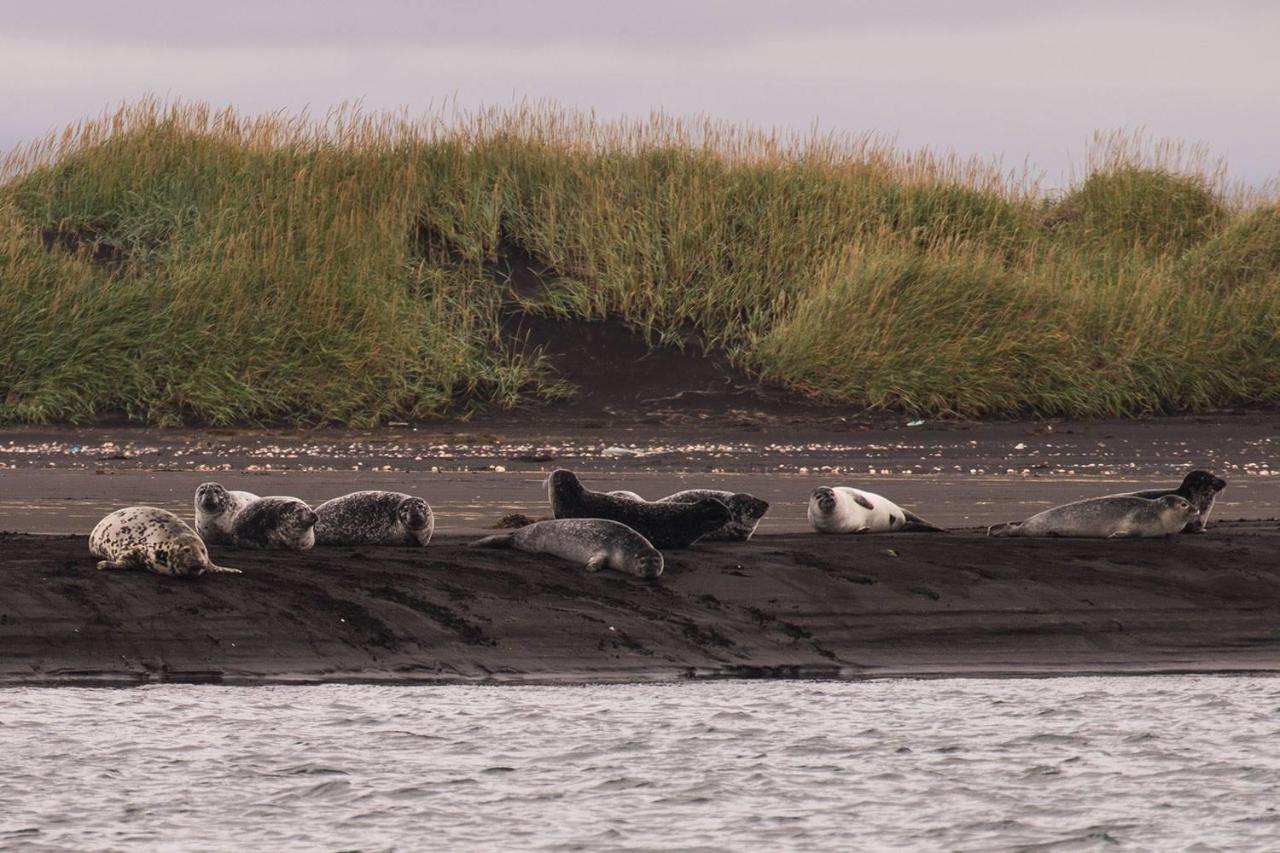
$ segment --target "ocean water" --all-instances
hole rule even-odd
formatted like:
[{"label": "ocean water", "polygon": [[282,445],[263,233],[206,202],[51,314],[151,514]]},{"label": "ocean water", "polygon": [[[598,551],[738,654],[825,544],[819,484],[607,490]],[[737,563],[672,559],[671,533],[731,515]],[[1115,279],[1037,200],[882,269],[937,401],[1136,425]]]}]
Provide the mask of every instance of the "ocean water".
[{"label": "ocean water", "polygon": [[1103,850],[1280,850],[1280,677],[1179,677],[900,681],[849,683],[760,681],[580,687],[356,686],[272,687],[161,686],[129,689],[0,689],[0,848],[64,850],[622,849]]}]

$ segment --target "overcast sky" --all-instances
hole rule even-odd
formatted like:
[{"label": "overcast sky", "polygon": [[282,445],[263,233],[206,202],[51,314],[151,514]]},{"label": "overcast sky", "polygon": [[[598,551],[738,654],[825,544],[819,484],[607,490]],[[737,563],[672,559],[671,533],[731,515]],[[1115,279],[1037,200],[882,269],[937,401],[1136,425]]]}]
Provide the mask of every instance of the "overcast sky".
[{"label": "overcast sky", "polygon": [[1203,143],[1229,160],[1232,176],[1257,184],[1280,175],[1280,2],[1121,2],[1005,0],[858,0],[822,2],[803,0],[525,0],[168,0],[71,0],[6,2],[0,5],[0,150],[118,103],[150,93],[258,111],[310,107],[314,113],[340,101],[362,99],[366,107],[424,111],[450,97],[465,108],[547,98],[607,115],[645,114],[655,108],[765,126],[883,133],[910,147],[926,145],[967,154],[1000,155],[1014,168],[1028,157],[1057,184],[1071,163],[1080,163],[1093,130],[1144,127],[1152,134]]}]

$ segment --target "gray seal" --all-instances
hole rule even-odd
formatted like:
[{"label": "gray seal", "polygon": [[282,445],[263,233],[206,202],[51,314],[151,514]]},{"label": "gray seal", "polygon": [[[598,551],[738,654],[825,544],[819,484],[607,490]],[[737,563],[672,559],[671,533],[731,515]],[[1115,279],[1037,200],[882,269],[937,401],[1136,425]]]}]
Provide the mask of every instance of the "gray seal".
[{"label": "gray seal", "polygon": [[296,498],[281,496],[268,496],[253,500],[236,514],[232,520],[229,535],[231,543],[239,547],[269,549],[308,550],[315,544],[315,526],[317,519],[315,511],[304,502]]},{"label": "gray seal", "polygon": [[490,536],[472,543],[470,547],[493,548],[511,548],[535,554],[550,554],[566,560],[583,563],[588,573],[607,568],[647,579],[657,578],[664,569],[663,556],[646,538],[626,525],[610,520],[589,518],[585,519],[561,519],[536,522],[508,534]]},{"label": "gray seal", "polygon": [[425,499],[398,492],[369,490],[357,492],[329,500],[316,507],[315,542],[319,545],[391,545],[425,546],[430,542],[434,529],[434,514]]},{"label": "gray seal", "polygon": [[659,503],[694,503],[709,498],[716,499],[725,504],[732,516],[731,520],[721,527],[705,535],[703,539],[709,541],[731,541],[744,542],[750,539],[759,523],[770,507],[768,502],[747,493],[735,493],[724,490],[700,489],[687,489],[659,499]]},{"label": "gray seal", "polygon": [[988,528],[988,536],[1050,536],[1088,538],[1153,537],[1176,534],[1199,513],[1186,499],[1176,495],[1167,495],[1156,499],[1128,496],[1109,496],[1084,500],[1052,508],[1032,516],[1024,521],[997,525]]},{"label": "gray seal", "polygon": [[89,551],[101,561],[96,565],[99,570],[143,569],[163,575],[178,577],[197,577],[205,573],[239,574],[241,570],[218,566],[212,563],[203,540],[178,515],[155,507],[135,506],[114,511],[102,519],[93,529],[89,538]]},{"label": "gray seal", "polygon": [[595,518],[612,520],[628,526],[658,548],[685,548],[707,534],[720,528],[733,519],[729,510],[719,499],[707,498],[691,503],[669,503],[637,501],[586,489],[572,472],[561,469],[553,472],[547,479],[548,495],[555,518]]},{"label": "gray seal", "polygon": [[252,501],[258,499],[257,495],[243,491],[232,491],[215,482],[206,482],[197,487],[194,499],[196,531],[206,543],[231,543],[230,530],[232,520],[237,512]]},{"label": "gray seal", "polygon": [[1198,534],[1204,532],[1218,492],[1224,489],[1227,484],[1225,480],[1203,470],[1194,470],[1185,476],[1182,482],[1177,488],[1144,490],[1130,493],[1127,496],[1155,499],[1169,495],[1176,495],[1185,499],[1198,510],[1198,516],[1187,524],[1181,532]]}]

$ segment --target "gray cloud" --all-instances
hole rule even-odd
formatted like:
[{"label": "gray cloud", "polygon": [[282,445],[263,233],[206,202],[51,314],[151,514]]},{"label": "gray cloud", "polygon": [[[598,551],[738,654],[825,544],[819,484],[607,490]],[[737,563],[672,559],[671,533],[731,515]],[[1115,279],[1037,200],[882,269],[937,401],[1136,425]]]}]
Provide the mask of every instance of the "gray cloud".
[{"label": "gray cloud", "polygon": [[397,2],[393,0],[302,2],[143,3],[66,2],[11,10],[0,28],[0,148],[147,93],[234,105],[249,111],[309,108],[318,113],[338,101],[361,99],[368,108],[427,109],[448,97],[464,108],[544,97],[607,116],[646,114],[657,107],[678,114],[703,112],[732,121],[802,130],[877,131],[910,145],[1002,156],[1013,166],[1028,156],[1055,180],[1082,156],[1092,130],[1144,126],[1154,135],[1202,142],[1229,159],[1234,175],[1258,183],[1280,172],[1280,56],[1273,45],[1280,28],[1280,7],[1267,3],[1078,3],[1063,11],[1025,2],[695,2]]}]

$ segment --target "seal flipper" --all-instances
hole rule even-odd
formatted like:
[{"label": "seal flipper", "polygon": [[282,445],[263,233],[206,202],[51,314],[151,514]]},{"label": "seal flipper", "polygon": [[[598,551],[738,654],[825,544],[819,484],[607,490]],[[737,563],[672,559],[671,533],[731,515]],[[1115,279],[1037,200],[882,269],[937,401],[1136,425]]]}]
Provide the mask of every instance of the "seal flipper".
[{"label": "seal flipper", "polygon": [[1022,522],[1010,522],[989,526],[987,530],[987,536],[992,537],[1005,537],[1018,535],[1018,531],[1021,526]]},{"label": "seal flipper", "polygon": [[485,548],[511,548],[512,544],[513,534],[500,534],[486,537],[467,544],[468,547]]},{"label": "seal flipper", "polygon": [[910,511],[904,510],[905,520],[901,532],[944,532],[943,529],[933,525],[925,521]]},{"label": "seal flipper", "polygon": [[592,556],[587,562],[585,566],[586,571],[590,573],[594,573],[606,568],[608,560],[608,555],[604,553],[599,553]]},{"label": "seal flipper", "polygon": [[137,550],[133,550],[113,560],[102,560],[97,563],[97,570],[122,570],[143,569],[147,568],[145,556]]},{"label": "seal flipper", "polygon": [[243,574],[242,570],[234,568],[220,566],[211,563],[205,568],[205,573]]},{"label": "seal flipper", "polygon": [[874,505],[866,497],[861,494],[854,494],[854,502],[868,510],[874,510]]}]

